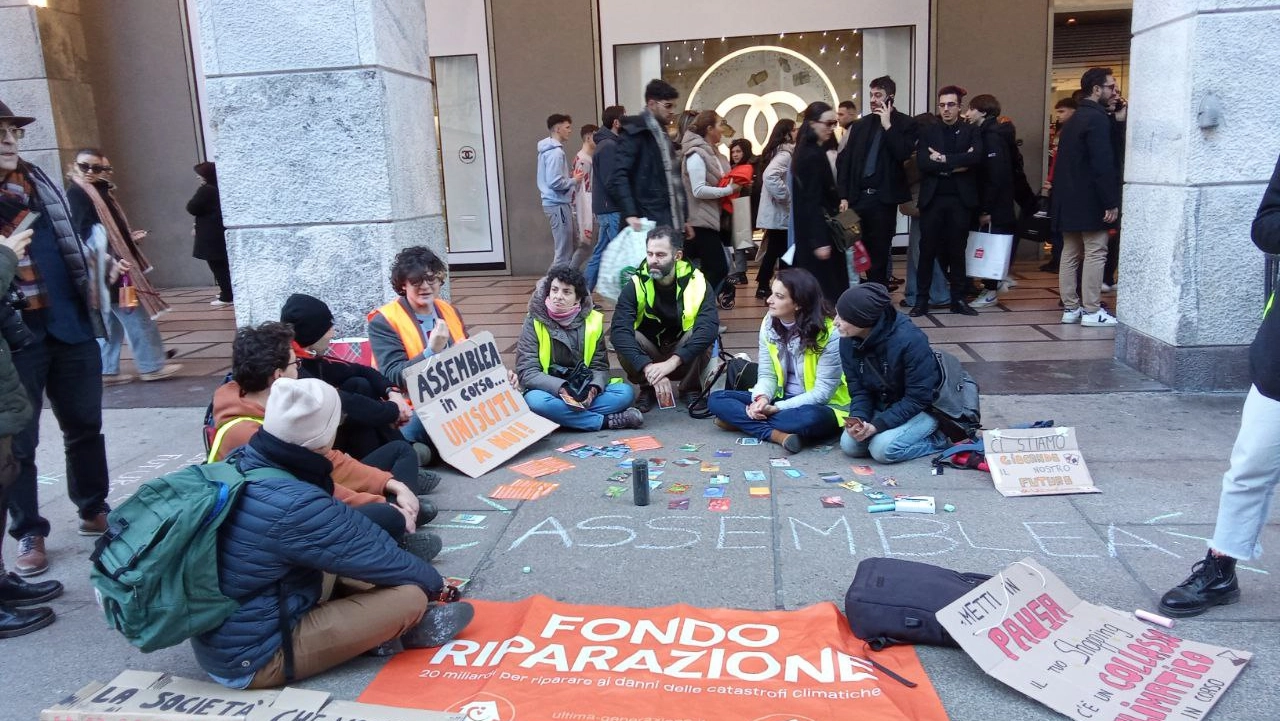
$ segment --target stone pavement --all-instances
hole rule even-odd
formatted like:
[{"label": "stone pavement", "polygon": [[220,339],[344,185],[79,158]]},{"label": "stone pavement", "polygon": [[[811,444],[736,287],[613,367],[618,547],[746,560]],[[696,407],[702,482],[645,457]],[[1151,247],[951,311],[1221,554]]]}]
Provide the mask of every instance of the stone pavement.
[{"label": "stone pavement", "polygon": [[[1154,608],[1160,593],[1183,578],[1202,553],[1214,520],[1219,483],[1239,421],[1241,396],[1159,393],[986,395],[983,416],[990,428],[1047,418],[1077,428],[1085,457],[1103,494],[1005,500],[994,491],[987,475],[959,470],[933,477],[924,459],[876,471],[898,478],[898,492],[931,494],[958,510],[933,516],[869,513],[847,492],[847,508],[822,508],[818,498],[833,491],[816,474],[830,469],[850,478],[850,462],[837,451],[806,450],[791,459],[806,477],[790,480],[768,465],[773,446],[736,447],[733,435],[673,410],[650,414],[648,428],[665,446],[649,456],[712,458],[716,448],[731,449],[732,457],[718,460],[731,479],[729,513],[709,512],[701,495],[708,474],[668,465],[660,481],[692,484],[690,511],[669,511],[661,489],[647,508],[604,496],[605,478],[618,469],[609,459],[572,459],[577,467],[548,478],[561,486],[542,501],[490,502],[484,494],[517,476],[505,468],[473,481],[450,471],[435,499],[443,511],[435,526],[448,546],[437,562],[443,574],[472,577],[471,597],[508,601],[539,592],[564,601],[650,606],[674,603],[756,609],[795,608],[818,602],[840,602],[857,564],[863,557],[892,555],[970,571],[992,572],[1030,555],[1062,578],[1081,598],[1125,610]],[[47,630],[1,643],[5,684],[0,719],[33,719],[39,709],[94,679],[106,681],[124,668],[155,669],[201,678],[187,645],[143,656],[105,627],[85,573],[92,540],[75,535],[75,514],[67,501],[56,427],[46,413],[40,455],[42,506],[52,523],[50,577],[67,583],[67,593],[53,603],[60,619]],[[1280,697],[1280,606],[1274,601],[1280,591],[1280,533],[1273,522],[1262,541],[1272,553],[1241,568],[1242,602],[1175,625],[1174,632],[1189,638],[1253,651],[1256,659],[1223,698],[1212,719],[1274,719],[1271,703]],[[106,426],[115,501],[125,496],[140,482],[198,458],[201,407],[109,409]],[[1058,718],[1054,713],[988,677],[958,649],[918,649],[950,717],[961,720]],[[381,666],[378,659],[361,658],[301,685],[355,698]],[[554,433],[518,458],[541,458],[569,441],[606,442],[610,433]],[[749,499],[742,471],[757,469],[770,475],[771,499]],[[479,528],[448,523],[459,512],[486,514]],[[676,450],[685,441],[704,444],[696,454]],[[6,538],[3,552],[12,560],[15,543]]]}]

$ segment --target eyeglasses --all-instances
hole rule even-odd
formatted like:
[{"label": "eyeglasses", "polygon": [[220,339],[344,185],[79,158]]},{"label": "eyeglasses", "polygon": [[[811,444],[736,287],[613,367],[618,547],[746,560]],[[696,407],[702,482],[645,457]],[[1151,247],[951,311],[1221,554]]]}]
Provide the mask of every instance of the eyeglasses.
[{"label": "eyeglasses", "polygon": [[1114,89],[1118,88],[1116,83],[1112,83],[1110,84],[1104,84],[1102,87],[1105,89]]},{"label": "eyeglasses", "polygon": [[819,124],[824,125],[828,127],[834,127],[838,124],[838,120],[830,120],[826,121],[822,120],[814,121]]},{"label": "eyeglasses", "polygon": [[83,172],[88,173],[97,173],[112,172],[114,167],[108,165],[92,164],[80,162],[76,162],[76,166]]},{"label": "eyeglasses", "polygon": [[7,134],[11,136],[15,141],[23,139],[25,135],[25,128],[13,126],[0,126],[0,138]]},{"label": "eyeglasses", "polygon": [[416,279],[411,278],[406,281],[408,285],[416,287],[441,285],[444,281],[446,277],[442,274],[426,274]]},{"label": "eyeglasses", "polygon": [[946,103],[938,103],[938,107],[943,108],[959,108],[961,104],[954,102],[948,102]]}]

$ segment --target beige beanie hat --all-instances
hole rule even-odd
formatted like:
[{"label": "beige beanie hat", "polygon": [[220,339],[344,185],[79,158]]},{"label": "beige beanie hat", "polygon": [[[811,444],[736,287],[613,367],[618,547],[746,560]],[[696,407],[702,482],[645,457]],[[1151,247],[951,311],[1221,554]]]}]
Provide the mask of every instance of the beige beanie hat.
[{"label": "beige beanie hat", "polygon": [[337,391],[325,382],[317,379],[301,379],[279,378],[272,384],[265,411],[263,429],[283,441],[304,447],[312,451],[332,446],[341,419],[341,404]]}]

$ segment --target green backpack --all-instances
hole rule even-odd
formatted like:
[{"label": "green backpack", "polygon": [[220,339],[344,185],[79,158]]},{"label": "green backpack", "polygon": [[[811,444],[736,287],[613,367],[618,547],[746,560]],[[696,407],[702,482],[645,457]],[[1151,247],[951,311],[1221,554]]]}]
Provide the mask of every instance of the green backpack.
[{"label": "green backpack", "polygon": [[146,653],[171,646],[220,626],[240,605],[220,592],[218,568],[218,531],[243,491],[247,479],[288,475],[275,468],[256,469],[244,474],[226,462],[189,466],[144,483],[137,492],[110,513],[108,530],[97,540],[92,556],[91,582],[109,625],[124,634],[131,643]]}]

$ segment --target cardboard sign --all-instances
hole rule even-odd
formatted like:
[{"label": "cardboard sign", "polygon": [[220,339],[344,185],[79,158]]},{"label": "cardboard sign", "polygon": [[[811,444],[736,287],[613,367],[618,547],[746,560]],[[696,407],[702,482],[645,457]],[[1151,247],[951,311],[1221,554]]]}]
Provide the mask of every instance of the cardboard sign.
[{"label": "cardboard sign", "polygon": [[920,685],[911,689],[873,667],[864,656],[863,646],[835,606],[827,602],[796,611],[756,611],[699,608],[682,605],[646,609],[565,604],[539,595],[514,603],[474,600],[475,618],[458,639],[438,649],[407,651],[392,658],[361,696],[359,701],[466,713],[469,720],[494,721],[529,719],[710,719],[805,721],[837,719],[943,721],[946,714],[912,647],[896,647],[876,653],[876,661]]},{"label": "cardboard sign", "polygon": [[40,721],[211,721],[215,719],[254,721],[285,721],[337,719],[344,721],[463,721],[461,716],[431,711],[413,711],[331,699],[327,692],[288,687],[277,690],[234,690],[209,682],[189,680],[161,672],[124,671],[107,684],[93,682],[41,713]]},{"label": "cardboard sign", "polygon": [[1006,497],[1017,496],[1052,495],[1102,492],[1095,486],[1079,448],[1074,429],[1069,426],[1038,429],[983,430],[987,462],[997,490]]},{"label": "cardboard sign", "polygon": [[519,392],[511,386],[492,334],[484,331],[404,370],[405,382],[416,413],[444,461],[475,479],[557,429],[557,424],[532,412]]},{"label": "cardboard sign", "polygon": [[1187,641],[1115,609],[1082,601],[1050,572],[1029,557],[1011,566],[935,614],[945,629],[988,674],[1068,717],[1125,721],[1153,718],[1203,719],[1253,655],[1247,652]]}]

